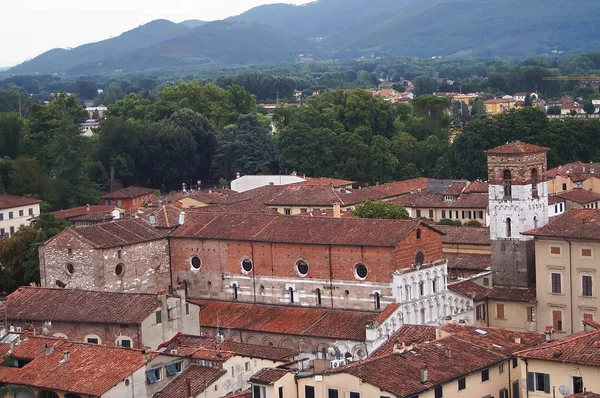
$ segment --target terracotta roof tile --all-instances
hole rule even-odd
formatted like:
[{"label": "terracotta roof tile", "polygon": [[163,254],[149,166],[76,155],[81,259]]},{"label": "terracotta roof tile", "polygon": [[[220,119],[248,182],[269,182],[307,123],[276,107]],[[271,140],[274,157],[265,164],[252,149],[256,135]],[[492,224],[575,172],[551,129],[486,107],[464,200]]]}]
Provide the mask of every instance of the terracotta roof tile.
[{"label": "terracotta roof tile", "polygon": [[593,202],[600,201],[600,194],[590,191],[582,189],[573,189],[575,190],[563,192],[555,195],[559,198],[573,202],[583,205]]},{"label": "terracotta roof tile", "polygon": [[600,398],[600,394],[595,393],[588,391],[586,392],[577,394],[569,395],[568,398]]},{"label": "terracotta roof tile", "polygon": [[466,188],[468,184],[468,183],[460,181],[459,181],[451,183],[448,187],[447,187],[443,193],[445,195],[460,196]]},{"label": "terracotta roof tile", "polygon": [[32,360],[44,354],[46,347],[51,347],[55,350],[60,350],[58,349],[69,341],[61,338],[42,336],[35,336],[24,334],[21,336],[22,340],[18,345],[14,345],[13,354],[15,358],[28,360]]},{"label": "terracotta roof tile", "polygon": [[127,219],[86,227],[73,229],[73,228],[67,230],[86,239],[90,243],[97,248],[106,248],[122,246],[162,239],[166,237],[164,233],[153,227],[145,220],[137,219]]},{"label": "terracotta roof tile", "polygon": [[404,325],[393,334],[378,348],[371,355],[371,357],[386,355],[394,353],[394,346],[397,344],[407,343],[418,344],[422,344],[426,342],[435,341],[437,337],[437,326],[415,325]]},{"label": "terracotta roof tile", "polygon": [[502,155],[513,154],[536,153],[547,153],[549,150],[549,148],[539,146],[518,141],[515,141],[498,147],[490,149],[484,152],[487,155]]},{"label": "terracotta roof tile", "polygon": [[187,197],[198,201],[207,204],[217,204],[236,199],[240,194],[234,191],[230,190],[218,190],[216,191],[193,191],[184,197],[178,198],[177,202],[178,201]]},{"label": "terracotta roof tile", "polygon": [[150,194],[154,192],[154,189],[135,186],[129,186],[131,187],[124,188],[107,194],[103,196],[102,195],[102,199],[130,199]]},{"label": "terracotta roof tile", "polygon": [[442,193],[436,193],[428,191],[422,191],[400,197],[392,200],[392,203],[406,207],[417,208],[440,208],[453,209],[458,208],[473,209],[485,211],[487,209],[489,202],[489,198],[488,194],[478,193],[463,194],[454,200],[450,201],[445,200],[445,195]]},{"label": "terracotta roof tile", "polygon": [[554,195],[548,195],[548,203],[549,205],[553,205],[566,202],[564,201],[566,200],[557,195],[553,194]]},{"label": "terracotta roof tile", "polygon": [[276,210],[270,208],[258,201],[253,199],[248,199],[235,202],[227,203],[215,204],[203,207],[192,209],[196,212],[211,213],[238,214],[278,214]]},{"label": "terracotta roof tile", "polygon": [[580,209],[569,211],[556,218],[543,227],[524,232],[523,235],[530,235],[538,237],[563,238],[569,238],[589,240],[600,240],[600,209]]},{"label": "terracotta roof tile", "polygon": [[445,253],[445,255],[448,260],[448,270],[463,270],[474,271],[479,272],[491,269],[491,254],[471,254],[449,253]]},{"label": "terracotta roof tile", "polygon": [[157,295],[149,294],[105,292],[51,288],[21,287],[10,295],[5,302],[0,303],[0,307],[9,319],[74,322],[79,323],[86,323],[138,324],[160,307],[161,303]]},{"label": "terracotta roof tile", "polygon": [[430,179],[425,177],[421,177],[419,178],[394,182],[372,187],[370,189],[376,190],[381,192],[386,198],[389,197],[404,195],[412,192],[416,192],[422,190],[426,190]]},{"label": "terracotta roof tile", "polygon": [[[101,396],[126,378],[145,365],[144,357],[141,351],[130,349],[65,341],[49,355],[42,355],[35,358],[23,368],[10,368],[0,367],[0,381],[9,384],[28,386],[64,391],[95,396]],[[70,351],[70,359],[65,363],[63,351]]]},{"label": "terracotta roof tile", "polygon": [[99,214],[103,215],[108,214],[118,208],[113,206],[95,205],[91,205],[88,212],[88,206],[84,206],[63,210],[58,211],[51,213],[55,218],[68,219],[83,216],[87,214]]},{"label": "terracotta roof tile", "polygon": [[556,341],[518,352],[517,355],[522,358],[544,360],[548,361],[593,366],[597,367],[600,366],[600,331],[593,331],[586,334],[581,334]]},{"label": "terracotta roof tile", "polygon": [[528,288],[504,287],[496,286],[487,290],[486,296],[491,299],[501,300],[508,301],[514,301],[532,303],[536,303],[536,290]]},{"label": "terracotta roof tile", "polygon": [[464,280],[466,281],[462,281],[448,284],[448,289],[453,292],[460,294],[466,297],[471,297],[475,301],[482,301],[486,299],[487,288],[477,284],[469,280]]},{"label": "terracotta roof tile", "polygon": [[434,227],[444,233],[443,243],[450,244],[458,244],[479,245],[490,246],[490,237],[489,228],[483,227],[452,226],[439,225],[435,225]]},{"label": "terracotta roof tile", "polygon": [[171,237],[256,241],[268,242],[318,244],[382,247],[393,247],[419,225],[425,225],[416,220],[384,220],[351,218],[291,217],[279,215],[237,214],[221,214],[187,213],[185,223],[172,233]]},{"label": "terracotta roof tile", "polygon": [[357,182],[347,180],[325,177],[317,178],[305,177],[306,181],[295,184],[301,184],[299,185],[310,186],[322,185],[327,186],[332,186],[335,188],[351,186]]},{"label": "terracotta roof tile", "polygon": [[593,175],[600,174],[600,163],[593,163],[574,162],[558,166],[549,170],[545,173],[546,177],[553,178],[557,176],[569,177],[575,174],[584,174]]},{"label": "terracotta roof tile", "polygon": [[252,391],[250,390],[245,390],[234,394],[221,397],[219,398],[252,398]]},{"label": "terracotta roof tile", "polygon": [[234,303],[202,300],[189,300],[201,306],[200,314],[203,326],[214,328],[219,327],[223,328],[228,327],[233,329],[318,337],[360,341],[364,341],[366,337],[366,326],[378,320],[381,313],[364,311],[349,311],[318,308],[309,308],[271,305]]},{"label": "terracotta roof tile", "polygon": [[[331,218],[335,216],[334,215],[333,209],[323,209],[321,210],[315,210],[303,213],[296,214],[293,216],[304,217],[327,217]],[[341,210],[340,213],[340,217],[345,218],[352,218],[352,211],[350,210]]]},{"label": "terracotta roof tile", "polygon": [[208,387],[215,382],[222,376],[227,373],[225,370],[216,368],[203,367],[195,365],[190,365],[182,374],[166,386],[159,392],[153,395],[154,398],[188,398],[188,382],[189,380],[192,395],[194,397],[201,394]]},{"label": "terracotta roof tile", "polygon": [[25,206],[41,203],[43,201],[36,199],[28,198],[4,194],[0,194],[0,210],[3,209]]},{"label": "terracotta roof tile", "polygon": [[488,182],[480,181],[476,181],[471,183],[470,183],[464,191],[464,193],[488,193],[489,191],[489,186]]},{"label": "terracotta roof tile", "polygon": [[263,368],[252,376],[248,382],[265,385],[271,385],[278,381],[287,374],[289,373],[289,370],[284,369],[272,368]]},{"label": "terracotta roof tile", "polygon": [[154,209],[143,214],[142,218],[146,221],[152,226],[156,228],[163,229],[171,229],[179,226],[179,218],[180,214],[183,210],[181,208],[171,205],[163,205]]}]

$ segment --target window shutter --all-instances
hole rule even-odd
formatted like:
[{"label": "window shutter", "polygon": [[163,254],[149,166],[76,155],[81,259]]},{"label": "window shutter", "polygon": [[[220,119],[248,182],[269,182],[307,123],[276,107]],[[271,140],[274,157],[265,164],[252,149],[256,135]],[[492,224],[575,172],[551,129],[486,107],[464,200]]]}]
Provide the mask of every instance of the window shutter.
[{"label": "window shutter", "polygon": [[528,391],[534,391],[535,388],[534,383],[535,376],[534,373],[530,372],[528,372],[527,375],[527,387]]},{"label": "window shutter", "polygon": [[550,375],[548,374],[544,374],[544,392],[546,393],[550,393],[550,380],[549,382]]}]

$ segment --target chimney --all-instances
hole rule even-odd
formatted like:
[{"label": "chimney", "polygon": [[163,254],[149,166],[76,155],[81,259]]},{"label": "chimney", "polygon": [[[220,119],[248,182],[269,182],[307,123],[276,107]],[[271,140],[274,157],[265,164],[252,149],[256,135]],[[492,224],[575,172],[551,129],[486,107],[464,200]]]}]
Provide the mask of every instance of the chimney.
[{"label": "chimney", "polygon": [[241,177],[240,172],[237,172],[236,175],[236,179],[242,178]]},{"label": "chimney", "polygon": [[181,211],[183,212],[180,212],[179,217],[179,225],[184,225],[185,219],[185,212]]},{"label": "chimney", "polygon": [[88,212],[89,214],[90,210],[90,205],[88,204],[86,204],[86,212]]},{"label": "chimney", "polygon": [[448,348],[445,351],[445,357],[449,359],[452,359],[452,350]]},{"label": "chimney", "polygon": [[54,351],[54,347],[46,344],[45,347],[44,352],[46,356],[51,355]]},{"label": "chimney", "polygon": [[553,342],[554,340],[554,330],[552,326],[547,326],[545,332],[546,343],[547,342]]},{"label": "chimney", "polygon": [[341,218],[341,207],[340,203],[334,203],[333,206],[333,217],[336,218]]},{"label": "chimney", "polygon": [[517,344],[521,344],[521,337],[515,337],[515,343]]},{"label": "chimney", "polygon": [[424,384],[428,383],[428,370],[426,367],[420,370],[420,381],[423,385]]},{"label": "chimney", "polygon": [[64,363],[69,361],[70,359],[70,352],[68,351],[64,351],[63,353],[64,357],[62,362]]},{"label": "chimney", "polygon": [[152,215],[149,217],[150,223],[153,226],[157,225],[156,224],[156,217],[153,215]]}]

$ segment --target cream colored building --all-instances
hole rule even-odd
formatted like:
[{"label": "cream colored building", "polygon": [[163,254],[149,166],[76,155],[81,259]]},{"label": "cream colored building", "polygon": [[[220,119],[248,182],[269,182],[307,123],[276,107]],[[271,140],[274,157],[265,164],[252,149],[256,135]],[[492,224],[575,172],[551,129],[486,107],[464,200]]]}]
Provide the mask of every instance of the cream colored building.
[{"label": "cream colored building", "polygon": [[537,329],[541,332],[549,326],[553,327],[558,337],[583,331],[582,321],[586,318],[598,320],[600,316],[599,310],[600,306],[596,284],[600,269],[600,264],[596,256],[600,256],[600,210],[592,209],[582,209],[568,212],[545,226],[525,233],[535,237],[537,309]]},{"label": "cream colored building", "polygon": [[32,220],[40,215],[40,206],[41,200],[26,198],[10,195],[0,195],[0,236],[8,235],[11,236],[20,228],[30,225]]}]

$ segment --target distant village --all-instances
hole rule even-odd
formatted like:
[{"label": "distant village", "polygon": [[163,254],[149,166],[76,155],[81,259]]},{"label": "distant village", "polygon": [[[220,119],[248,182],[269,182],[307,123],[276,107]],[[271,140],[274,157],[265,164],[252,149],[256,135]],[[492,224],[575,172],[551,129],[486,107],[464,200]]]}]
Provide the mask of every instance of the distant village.
[{"label": "distant village", "polygon": [[[113,397],[395,398],[490,397],[596,397],[600,389],[600,319],[595,280],[600,250],[600,164],[575,162],[547,170],[547,148],[518,141],[487,150],[488,181],[475,181],[422,178],[363,187],[346,180],[290,175],[238,175],[229,187],[197,190],[184,185],[181,191],[164,194],[149,188],[130,186],[105,194],[99,203],[53,212],[54,217],[66,220],[72,225],[39,246],[41,286],[22,286],[0,302],[0,396],[52,398]],[[40,216],[40,200],[0,194],[0,239],[7,239]],[[364,201],[389,202],[407,209],[410,219],[356,218],[352,211]],[[494,102],[516,104],[525,98],[515,97]],[[375,94],[393,98],[395,90],[381,90]],[[452,94],[467,102],[470,95]]]}]

